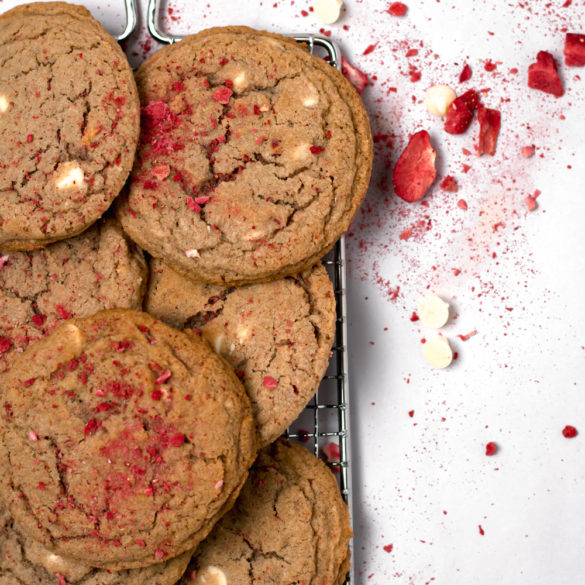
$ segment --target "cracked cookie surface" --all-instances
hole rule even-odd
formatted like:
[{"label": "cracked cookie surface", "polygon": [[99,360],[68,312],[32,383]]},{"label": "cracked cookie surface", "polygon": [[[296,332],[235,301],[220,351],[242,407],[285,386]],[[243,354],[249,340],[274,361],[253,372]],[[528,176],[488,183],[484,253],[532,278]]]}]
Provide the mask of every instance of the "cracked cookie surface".
[{"label": "cracked cookie surface", "polygon": [[197,549],[181,585],[219,585],[228,583],[242,585],[296,585],[302,583],[309,585],[336,585],[343,582],[349,568],[349,541],[352,535],[348,509],[342,498],[336,481],[326,465],[301,446],[280,439],[261,452],[233,509],[221,519],[207,539]]},{"label": "cracked cookie surface", "polygon": [[146,287],[147,267],[142,253],[124,233],[116,219],[109,218],[100,220],[89,229],[75,237],[49,245],[45,249],[26,252],[0,253],[0,372],[4,372],[12,362],[29,344],[51,332],[59,322],[72,317],[88,317],[101,310],[115,308],[140,309]]},{"label": "cracked cookie surface", "polygon": [[6,250],[30,250],[78,234],[101,217],[122,188],[132,166],[139,130],[139,103],[133,75],[125,56],[116,42],[85,8],[60,2],[29,4],[14,8],[0,16],[0,201],[0,248]]},{"label": "cracked cookie surface", "polygon": [[4,378],[0,414],[0,493],[20,529],[53,553],[101,568],[116,570],[142,567],[170,559],[196,547],[220,517],[235,501],[255,456],[255,431],[250,405],[242,385],[228,365],[203,342],[192,339],[143,313],[127,310],[103,311],[90,318],[66,320],[48,337],[33,344],[14,363]]},{"label": "cracked cookie surface", "polygon": [[158,51],[141,66],[136,76],[142,107],[142,132],[129,195],[121,199],[117,212],[125,230],[140,246],[194,280],[218,284],[238,285],[271,280],[297,273],[314,265],[332,246],[349,225],[365,195],[371,170],[372,142],[367,115],[358,94],[339,72],[290,38],[242,27],[209,29]]},{"label": "cracked cookie surface", "polygon": [[297,417],[314,394],[326,370],[335,333],[335,299],[332,284],[323,266],[319,265],[294,277],[289,277],[272,282],[231,288],[194,282],[180,275],[161,261],[154,259],[150,262],[151,275],[145,301],[145,310],[173,327],[199,331],[215,351],[231,364],[243,383],[251,402],[261,445],[266,445],[275,440]]},{"label": "cracked cookie surface", "polygon": [[58,582],[67,585],[174,585],[184,573],[191,556],[189,551],[169,561],[141,569],[116,572],[91,568],[80,563],[51,553],[39,544],[23,534],[18,530],[4,507],[0,502],[0,584],[5,585],[54,585]]}]

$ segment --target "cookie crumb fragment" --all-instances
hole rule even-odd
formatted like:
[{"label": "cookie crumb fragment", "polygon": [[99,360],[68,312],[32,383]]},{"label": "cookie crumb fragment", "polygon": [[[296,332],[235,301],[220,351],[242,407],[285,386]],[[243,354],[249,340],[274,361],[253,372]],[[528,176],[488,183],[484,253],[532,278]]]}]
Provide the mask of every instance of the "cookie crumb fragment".
[{"label": "cookie crumb fragment", "polygon": [[424,325],[434,329],[438,329],[444,326],[447,322],[449,318],[449,304],[442,299],[438,295],[432,294],[423,298],[419,305],[417,314]]},{"label": "cookie crumb fragment", "polygon": [[448,367],[452,362],[454,358],[454,355],[448,340],[444,337],[439,335],[432,339],[427,341],[423,345],[423,355],[426,361],[432,366],[436,368],[441,369]]}]

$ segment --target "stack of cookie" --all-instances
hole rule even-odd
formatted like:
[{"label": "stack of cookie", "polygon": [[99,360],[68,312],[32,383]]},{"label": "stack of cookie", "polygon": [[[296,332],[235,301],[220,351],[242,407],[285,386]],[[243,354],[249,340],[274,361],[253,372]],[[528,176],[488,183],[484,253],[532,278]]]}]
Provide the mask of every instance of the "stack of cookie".
[{"label": "stack of cookie", "polygon": [[[10,585],[90,583],[168,585],[180,582],[212,585],[342,583],[349,565],[350,517],[330,470],[304,448],[278,438],[313,396],[325,372],[335,331],[335,300],[331,283],[319,261],[348,227],[365,194],[371,169],[372,147],[367,117],[359,96],[338,72],[290,39],[241,27],[209,29],[156,53],[133,75],[119,46],[83,8],[60,3],[26,4],[0,16],[0,186],[4,199],[0,227],[0,582]],[[129,188],[121,191],[133,165]]]}]

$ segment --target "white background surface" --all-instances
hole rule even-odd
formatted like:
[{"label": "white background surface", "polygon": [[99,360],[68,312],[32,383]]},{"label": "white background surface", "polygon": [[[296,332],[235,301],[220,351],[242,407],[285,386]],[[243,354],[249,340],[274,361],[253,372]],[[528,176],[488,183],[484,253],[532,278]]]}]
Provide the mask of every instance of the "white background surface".
[{"label": "white background surface", "polygon": [[[585,280],[585,70],[562,65],[564,31],[585,33],[585,1],[575,0],[565,8],[564,0],[512,2],[501,0],[410,0],[406,17],[396,19],[385,12],[390,2],[348,0],[342,20],[328,28],[348,59],[376,78],[363,94],[377,139],[375,165],[370,192],[349,236],[349,313],[356,582],[363,584],[577,585],[585,582],[585,386],[584,284]],[[184,2],[171,2],[174,20],[166,19],[172,32],[193,32],[211,25],[246,24],[283,32],[318,32],[321,26],[310,13],[308,1]],[[502,111],[502,127],[495,157],[464,155],[462,148],[474,152],[477,122],[462,136],[451,136],[442,131],[442,122],[426,113],[422,102],[426,88],[435,83],[448,83],[459,93],[470,88],[483,89],[483,104]],[[438,180],[427,196],[428,207],[399,201],[391,191],[391,169],[411,133],[427,129],[437,152]],[[451,303],[454,316],[444,331],[459,357],[446,371],[433,371],[421,358],[421,340],[432,333],[409,318],[426,292],[435,291]],[[561,99],[526,88],[527,68],[540,49],[552,52],[557,59],[566,91]],[[115,19],[123,16],[122,2],[84,1],[116,33]],[[142,28],[128,45],[135,65],[152,49],[144,32],[145,0],[139,0]],[[457,194],[441,192],[438,185],[445,174],[455,175],[461,188]],[[529,214],[523,199],[539,189],[538,210]],[[472,80],[460,85],[457,79],[465,61],[473,68]],[[560,432],[569,423],[582,432],[576,439],[565,439]],[[485,443],[495,440],[500,450],[493,458],[484,455]],[[534,143],[535,157],[522,160],[520,148]],[[411,82],[409,66],[421,71],[421,81]],[[464,342],[455,337],[476,329],[478,334]],[[398,236],[409,227],[414,235],[403,241]],[[456,206],[461,197],[469,204],[466,212]],[[487,59],[496,64],[494,72],[484,70]],[[364,57],[364,49],[377,41],[376,49]],[[0,11],[17,3],[0,0]],[[420,53],[407,59],[406,52],[415,47]]]}]

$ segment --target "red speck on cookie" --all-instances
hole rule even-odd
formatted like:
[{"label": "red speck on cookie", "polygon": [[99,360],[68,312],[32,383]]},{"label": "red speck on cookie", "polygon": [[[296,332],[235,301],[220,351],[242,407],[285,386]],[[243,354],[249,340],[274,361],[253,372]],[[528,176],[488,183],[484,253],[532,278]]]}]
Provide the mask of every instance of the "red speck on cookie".
[{"label": "red speck on cookie", "polygon": [[549,53],[545,51],[540,51],[537,55],[537,61],[529,66],[528,71],[528,87],[535,89],[560,97],[564,94],[564,92],[561,81],[559,77],[556,62],[553,56]]},{"label": "red speck on cookie", "polygon": [[488,456],[492,456],[496,454],[498,449],[498,448],[495,442],[488,442],[485,447],[485,455]]},{"label": "red speck on cookie", "polygon": [[221,104],[227,104],[230,98],[233,93],[232,90],[224,86],[219,87],[213,92],[212,97],[215,101]]},{"label": "red speck on cookie", "polygon": [[9,350],[12,345],[12,341],[10,339],[3,337],[0,336],[0,355],[4,354],[5,353]]},{"label": "red speck on cookie", "polygon": [[387,12],[391,15],[401,17],[399,16],[404,16],[407,10],[407,6],[403,3],[399,2],[392,2],[388,8]]},{"label": "red speck on cookie", "polygon": [[576,66],[580,67],[585,66],[585,34],[567,33],[565,41],[564,50],[565,64],[568,66]]},{"label": "red speck on cookie", "polygon": [[367,75],[352,65],[342,56],[341,60],[342,68],[342,73],[355,88],[361,95],[365,88],[369,83]]},{"label": "red speck on cookie", "polygon": [[270,376],[265,376],[263,380],[263,387],[267,388],[268,389],[272,389],[277,388],[278,384],[277,380]]},{"label": "red speck on cookie", "polygon": [[440,185],[441,189],[448,192],[458,192],[458,185],[456,180],[453,176],[449,175],[443,179]]},{"label": "red speck on cookie", "polygon": [[310,148],[311,153],[314,154],[318,154],[324,151],[325,149],[325,148],[320,146],[312,145]]},{"label": "red speck on cookie", "polygon": [[37,441],[38,439],[38,435],[35,430],[31,430],[30,432],[29,430],[28,436],[29,440],[33,441]]},{"label": "red speck on cookie", "polygon": [[388,544],[383,547],[383,550],[388,553],[391,553],[393,550],[393,544]]},{"label": "red speck on cookie", "polygon": [[160,549],[157,549],[154,555],[156,559],[160,560],[168,556],[168,553]]},{"label": "red speck on cookie", "polygon": [[56,573],[57,579],[58,577],[59,585],[67,585],[67,584],[64,578],[60,573]]},{"label": "red speck on cookie", "polygon": [[21,382],[21,385],[24,387],[28,387],[32,385],[35,381],[36,378],[31,378]]},{"label": "red speck on cookie", "polygon": [[562,431],[563,436],[566,438],[573,438],[577,436],[578,432],[576,428],[574,426],[570,425],[566,425]]},{"label": "red speck on cookie", "polygon": [[444,127],[445,131],[451,134],[461,134],[468,128],[473,118],[474,112],[478,105],[479,101],[479,95],[476,90],[471,89],[455,99],[450,105],[448,110]]},{"label": "red speck on cookie", "polygon": [[394,168],[392,180],[395,193],[407,202],[415,202],[422,199],[436,177],[435,163],[436,153],[431,144],[428,131],[422,130],[413,135]]},{"label": "red speck on cookie", "polygon": [[63,305],[57,305],[56,307],[56,311],[59,317],[63,319],[67,319],[71,318],[72,314],[67,311]]},{"label": "red speck on cookie", "polygon": [[94,434],[102,424],[102,422],[92,417],[85,426],[84,431],[84,436],[87,436],[86,437],[91,434]]},{"label": "red speck on cookie", "polygon": [[466,63],[463,68],[460,74],[459,78],[459,82],[462,83],[470,79],[472,75],[472,72],[470,66]]},{"label": "red speck on cookie", "polygon": [[46,318],[46,316],[45,315],[41,315],[35,314],[34,316],[33,314],[32,320],[35,325],[40,326],[45,322]]},{"label": "red speck on cookie", "polygon": [[170,370],[166,369],[156,378],[155,383],[156,384],[162,384],[166,382],[171,376],[172,374]]},{"label": "red speck on cookie", "polygon": [[169,440],[170,444],[174,447],[180,447],[185,442],[186,438],[184,434],[180,433],[175,433],[170,436]]},{"label": "red speck on cookie", "polygon": [[491,156],[495,154],[496,145],[501,123],[501,116],[498,110],[486,108],[480,105],[478,109],[479,135],[478,143],[476,149],[478,155],[487,154]]}]

